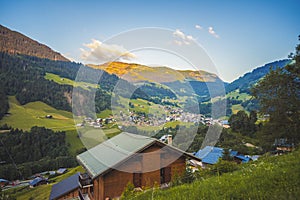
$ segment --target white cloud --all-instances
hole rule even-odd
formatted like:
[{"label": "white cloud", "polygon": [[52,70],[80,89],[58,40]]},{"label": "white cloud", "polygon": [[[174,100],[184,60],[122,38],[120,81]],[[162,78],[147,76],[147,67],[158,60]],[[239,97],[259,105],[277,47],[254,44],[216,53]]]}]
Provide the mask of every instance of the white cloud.
[{"label": "white cloud", "polygon": [[92,42],[88,44],[84,44],[84,46],[88,48],[87,50],[81,48],[82,53],[81,54],[81,58],[86,61],[100,63],[118,60],[121,60],[128,61],[133,59],[137,57],[132,53],[128,52],[124,47],[118,45],[112,44],[106,44],[92,38]]},{"label": "white cloud", "polygon": [[178,29],[177,28],[173,34],[174,36],[180,38],[184,40],[186,36],[185,35],[183,32]]},{"label": "white cloud", "polygon": [[201,30],[203,29],[203,27],[197,24],[195,26],[196,29]]},{"label": "white cloud", "polygon": [[212,35],[217,38],[219,38],[219,35],[214,31],[213,27],[209,27],[208,30],[208,32]]},{"label": "white cloud", "polygon": [[176,39],[174,41],[175,44],[179,45],[183,45],[183,44],[187,45],[192,44],[190,43],[196,41],[196,40],[193,36],[189,35],[187,35],[183,32],[178,29],[176,29],[174,33],[173,31],[173,35]]}]

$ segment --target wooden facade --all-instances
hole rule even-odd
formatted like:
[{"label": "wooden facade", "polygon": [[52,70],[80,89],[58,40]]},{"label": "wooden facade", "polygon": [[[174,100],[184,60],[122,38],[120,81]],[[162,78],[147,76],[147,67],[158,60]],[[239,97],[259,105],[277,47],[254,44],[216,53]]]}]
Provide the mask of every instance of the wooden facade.
[{"label": "wooden facade", "polygon": [[79,196],[79,191],[77,187],[76,189],[75,189],[71,191],[70,191],[64,195],[61,196],[55,199],[56,200],[62,200],[73,199]]},{"label": "wooden facade", "polygon": [[156,184],[159,185],[171,182],[175,176],[181,176],[185,172],[187,155],[161,143],[156,142],[146,147],[141,151],[118,164],[118,166],[111,168],[91,181],[90,187],[85,187],[85,191],[81,191],[81,193],[86,193],[91,200],[103,200],[107,197],[113,198],[120,197],[126,186],[130,181],[135,187],[146,188],[152,187]]}]

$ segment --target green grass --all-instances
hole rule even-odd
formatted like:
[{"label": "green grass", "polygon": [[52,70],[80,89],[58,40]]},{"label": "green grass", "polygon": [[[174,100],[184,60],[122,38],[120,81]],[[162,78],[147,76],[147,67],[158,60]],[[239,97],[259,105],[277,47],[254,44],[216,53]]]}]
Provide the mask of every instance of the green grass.
[{"label": "green grass", "polygon": [[114,127],[108,128],[102,128],[96,129],[92,127],[85,127],[78,129],[78,130],[81,136],[81,141],[83,144],[87,149],[91,148],[116,135],[120,133],[121,132],[118,128]]},{"label": "green grass", "polygon": [[69,145],[69,148],[68,149],[70,154],[75,156],[79,150],[83,149],[84,148],[84,144],[83,146],[82,142],[78,136],[77,130],[70,130],[66,131],[66,141]]},{"label": "green grass", "polygon": [[99,85],[85,82],[78,82],[65,78],[63,78],[58,75],[50,73],[46,73],[45,77],[44,78],[48,80],[51,80],[59,84],[70,85],[74,86],[75,87],[83,87],[81,88],[89,90],[88,89],[90,88],[88,87],[93,88],[99,88]]},{"label": "green grass", "polygon": [[[10,108],[9,111],[10,115],[6,116],[0,121],[0,125],[7,124],[13,128],[17,128],[25,130],[29,130],[32,126],[41,126],[55,130],[70,130],[75,129],[72,112],[62,111],[64,110],[58,110],[40,101],[36,102],[31,102],[21,106],[14,96],[9,96],[9,104]],[[54,117],[52,119],[48,119],[44,116],[51,115]]]},{"label": "green grass", "polygon": [[243,110],[248,113],[248,110],[247,112],[241,104],[235,104],[237,105],[232,105],[232,106],[231,110],[232,108],[232,113],[235,114],[239,111]]},{"label": "green grass", "polygon": [[102,111],[99,113],[97,115],[98,118],[102,118],[103,119],[109,117],[111,114],[112,116],[112,111],[108,109],[107,109],[103,111]]},{"label": "green grass", "polygon": [[36,200],[48,200],[49,198],[52,186],[53,185],[73,175],[78,172],[84,172],[83,168],[80,166],[77,167],[68,169],[68,172],[62,175],[50,179],[51,183],[46,185],[42,185],[34,188],[24,187],[15,189],[11,189],[6,192],[15,196],[17,200],[27,200],[31,199]]},{"label": "green grass", "polygon": [[133,199],[142,199],[146,200],[150,199],[161,200],[170,199],[175,200],[222,199],[298,199],[300,196],[300,152],[299,150],[287,155],[266,157],[258,161],[245,164],[239,166],[239,170],[232,173],[226,173],[220,176],[216,176],[196,181],[190,184],[186,184],[165,190],[151,190],[138,196]]},{"label": "green grass", "polygon": [[251,97],[249,94],[245,93],[239,93],[239,90],[234,90],[236,91],[233,91],[227,94],[226,97],[235,98],[235,99],[245,101],[250,99]]}]

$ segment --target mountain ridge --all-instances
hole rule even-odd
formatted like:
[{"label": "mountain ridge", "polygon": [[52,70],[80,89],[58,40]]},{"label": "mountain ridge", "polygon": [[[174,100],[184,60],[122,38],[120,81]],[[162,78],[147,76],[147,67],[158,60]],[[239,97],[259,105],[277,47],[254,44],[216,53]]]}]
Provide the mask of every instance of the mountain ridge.
[{"label": "mountain ridge", "polygon": [[189,70],[176,70],[166,66],[152,67],[145,65],[133,63],[117,62],[109,62],[102,65],[87,64],[87,66],[97,69],[101,69],[111,74],[115,74],[121,78],[134,83],[145,82],[149,81],[150,82],[164,83],[169,82],[181,81],[188,80],[204,82],[213,82],[221,80],[217,75],[201,70],[197,71]]},{"label": "mountain ridge", "polygon": [[32,39],[23,34],[16,31],[11,30],[8,28],[0,24],[0,52],[5,52],[11,54],[22,54],[31,56],[35,56],[40,58],[44,58],[52,60],[65,61],[70,61],[59,53],[51,49],[51,48]]},{"label": "mountain ridge", "polygon": [[254,68],[251,72],[246,73],[233,81],[229,84],[226,87],[226,92],[231,92],[238,89],[241,91],[239,92],[244,92],[248,93],[250,92],[249,89],[268,73],[270,70],[271,69],[273,70],[277,68],[281,68],[285,66],[291,62],[291,60],[289,59],[281,59],[283,60],[279,60],[271,62],[270,62],[262,66]]}]

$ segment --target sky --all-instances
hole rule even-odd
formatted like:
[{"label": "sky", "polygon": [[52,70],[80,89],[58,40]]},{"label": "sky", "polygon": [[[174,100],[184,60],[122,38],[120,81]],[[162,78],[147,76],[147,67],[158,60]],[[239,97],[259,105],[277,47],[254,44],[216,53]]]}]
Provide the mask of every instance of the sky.
[{"label": "sky", "polygon": [[[58,0],[46,1],[22,0],[0,0],[0,24],[23,34],[48,46],[54,50],[77,62],[99,64],[108,60],[117,58],[122,61],[135,62],[154,66],[165,65],[178,69],[188,69],[192,66],[215,73],[224,81],[230,82],[255,68],[276,60],[287,58],[288,54],[294,51],[300,32],[300,0],[244,0],[176,1],[158,0],[146,1],[98,1]],[[162,42],[152,48],[147,48],[158,41]],[[147,27],[156,27],[156,29],[147,29]],[[205,61],[197,63],[196,59]]]}]

